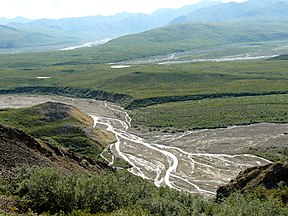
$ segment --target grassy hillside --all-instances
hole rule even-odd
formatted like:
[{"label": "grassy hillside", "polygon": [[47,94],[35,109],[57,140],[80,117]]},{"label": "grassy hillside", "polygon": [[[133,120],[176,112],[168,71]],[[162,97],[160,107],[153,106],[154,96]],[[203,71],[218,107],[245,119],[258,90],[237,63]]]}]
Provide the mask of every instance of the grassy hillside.
[{"label": "grassy hillside", "polygon": [[288,29],[286,22],[277,20],[278,21],[266,22],[257,21],[243,22],[230,22],[214,24],[205,24],[193,23],[178,25],[174,25],[156,29],[147,32],[120,37],[90,51],[94,53],[96,61],[107,61],[107,59],[113,59],[113,62],[157,55],[161,55],[170,54],[176,52],[181,52],[206,47],[213,47],[219,45],[246,43],[252,43],[269,41],[286,40],[288,39]]},{"label": "grassy hillside", "polygon": [[[88,133],[83,130],[93,126],[93,119],[90,117],[85,115],[75,108],[66,105],[54,103],[46,103],[29,108],[1,110],[0,113],[0,123],[13,126],[22,129],[26,132],[42,140],[47,141],[53,145],[64,147],[74,152],[93,158],[98,159],[100,158],[100,154],[106,146],[102,143],[95,140],[91,139]],[[111,134],[111,139],[106,142],[113,142],[115,138]],[[92,129],[88,131],[93,134]]]}]

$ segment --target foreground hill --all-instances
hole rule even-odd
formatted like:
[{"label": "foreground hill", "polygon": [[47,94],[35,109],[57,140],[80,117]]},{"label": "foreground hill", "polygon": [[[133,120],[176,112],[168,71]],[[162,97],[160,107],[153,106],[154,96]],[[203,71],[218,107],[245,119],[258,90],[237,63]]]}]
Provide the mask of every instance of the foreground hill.
[{"label": "foreground hill", "polygon": [[0,170],[1,176],[7,178],[11,178],[11,172],[14,172],[15,167],[24,166],[53,167],[71,171],[77,173],[85,173],[98,171],[102,170],[109,169],[107,165],[103,163],[89,158],[84,156],[80,156],[71,151],[67,149],[55,146],[47,142],[44,142],[38,139],[33,138],[32,136],[19,129],[2,125],[0,125],[0,149],[1,153],[0,158]]},{"label": "foreground hill", "polygon": [[[45,155],[53,157],[53,155],[70,159],[77,161],[82,164],[80,157],[77,156],[73,159],[75,153],[81,155],[84,160],[88,160],[90,164],[97,163],[92,161],[95,159],[100,159],[99,155],[106,146],[116,141],[114,135],[103,130],[92,128],[93,124],[93,119],[89,116],[81,112],[74,107],[58,103],[47,102],[43,104],[35,106],[31,108],[15,109],[1,110],[0,115],[0,122],[9,125],[22,129],[20,130],[3,127],[2,136],[4,144],[11,142],[11,145],[15,145],[22,140],[27,140],[27,143],[22,143],[23,149],[31,148]],[[6,135],[9,139],[4,139]],[[20,161],[25,160],[20,157]],[[41,140],[35,140],[34,137]],[[45,164],[51,164],[49,161]],[[14,146],[13,149],[18,148]],[[25,133],[31,134],[31,136]]]},{"label": "foreground hill", "polygon": [[[270,164],[263,166],[249,168],[239,173],[239,175],[228,184],[220,187],[217,191],[217,199],[221,199],[221,198],[230,196],[231,194],[236,192],[247,193],[251,193],[255,191],[259,187],[267,189],[278,189],[286,186],[286,188],[283,192],[282,198],[283,202],[287,203],[288,196],[287,192],[288,178],[288,166],[287,162],[285,163],[275,162],[277,163]],[[286,195],[284,192],[286,189]]]}]

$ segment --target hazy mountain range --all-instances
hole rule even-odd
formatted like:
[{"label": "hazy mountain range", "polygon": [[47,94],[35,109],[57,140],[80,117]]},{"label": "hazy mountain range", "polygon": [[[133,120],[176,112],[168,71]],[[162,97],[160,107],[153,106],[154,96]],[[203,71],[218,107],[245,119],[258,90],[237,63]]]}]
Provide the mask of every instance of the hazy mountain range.
[{"label": "hazy mountain range", "polygon": [[69,18],[56,20],[50,19],[31,20],[19,17],[11,20],[0,18],[0,50],[42,47],[52,47],[57,48],[80,43],[108,38],[112,39],[124,35],[147,31],[153,29],[173,24],[183,24],[193,22],[217,22],[240,21],[247,22],[247,19],[269,20],[272,19],[283,19],[288,18],[288,0],[252,0],[242,3],[222,3],[218,1],[209,1],[205,0],[197,4],[189,5],[179,9],[160,9],[149,15],[145,14],[139,14],[123,13],[112,16],[92,16],[76,18]]},{"label": "hazy mountain range", "polygon": [[179,16],[170,23],[200,22],[219,22],[235,20],[241,20],[245,21],[245,20],[253,18],[262,19],[267,19],[284,17],[288,17],[288,0],[250,0],[243,3],[238,3],[232,2],[224,4],[219,4],[208,7],[203,8],[196,11],[191,12],[183,16]]}]

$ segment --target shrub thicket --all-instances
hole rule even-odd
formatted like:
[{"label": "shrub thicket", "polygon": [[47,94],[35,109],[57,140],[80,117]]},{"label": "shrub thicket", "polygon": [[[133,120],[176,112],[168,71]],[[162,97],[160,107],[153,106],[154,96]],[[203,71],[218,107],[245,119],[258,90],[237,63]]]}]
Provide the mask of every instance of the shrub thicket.
[{"label": "shrub thicket", "polygon": [[210,203],[200,198],[188,194],[162,187],[158,188],[149,182],[144,180],[125,171],[100,173],[96,175],[79,176],[71,173],[64,173],[58,170],[49,168],[34,170],[29,175],[22,171],[14,185],[14,192],[25,200],[28,207],[39,213],[46,212],[56,213],[61,212],[68,213],[74,210],[85,210],[89,213],[104,213],[128,209],[133,210],[138,208],[139,211],[145,213],[144,209],[149,210],[150,214],[171,215],[193,215],[193,212],[202,213],[208,208],[204,207]]},{"label": "shrub thicket", "polygon": [[283,216],[288,214],[288,208],[287,204],[288,196],[288,188],[283,186],[277,189],[270,190],[258,189],[255,193],[245,194],[236,193],[225,199],[221,203],[217,203],[212,200],[206,200],[200,197],[163,187],[157,188],[151,183],[129,173],[125,171],[111,172],[105,172],[93,175],[88,175],[82,176],[49,168],[44,168],[40,169],[22,169],[18,171],[18,175],[14,181],[9,184],[1,182],[1,192],[5,191],[20,197],[22,201],[20,202],[23,212],[30,208],[33,212],[40,213],[46,216],[52,215],[59,216],[67,215],[72,216],[105,216],[110,215],[114,216],[139,215],[169,215],[190,216],[195,215],[199,216],[212,215],[222,216],[226,215],[245,216],[258,215],[256,216],[272,215]]}]

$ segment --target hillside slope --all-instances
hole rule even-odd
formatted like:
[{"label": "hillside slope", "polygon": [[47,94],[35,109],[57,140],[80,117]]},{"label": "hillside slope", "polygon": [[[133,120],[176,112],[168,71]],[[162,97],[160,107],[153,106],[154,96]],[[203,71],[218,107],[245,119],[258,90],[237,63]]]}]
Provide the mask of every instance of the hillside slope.
[{"label": "hillside slope", "polygon": [[221,199],[221,198],[230,196],[233,193],[237,191],[243,193],[254,192],[256,188],[260,186],[266,189],[270,189],[282,187],[288,185],[288,164],[284,163],[276,162],[277,163],[270,164],[263,166],[249,168],[239,173],[239,175],[228,184],[224,186],[219,187],[217,191],[217,199]]},{"label": "hillside slope", "polygon": [[141,33],[121,37],[102,45],[89,50],[82,50],[86,53],[95,53],[95,59],[99,61],[107,61],[107,59],[118,61],[147,57],[157,55],[171,54],[175,52],[182,52],[200,48],[214,47],[220,45],[230,45],[238,46],[235,44],[266,42],[270,42],[288,39],[288,28],[285,21],[272,21],[270,22],[253,21],[249,22],[232,22],[217,24],[205,24],[193,23],[168,26]]},{"label": "hillside slope", "polygon": [[54,146],[47,142],[40,141],[34,138],[30,135],[21,130],[11,127],[0,124],[0,149],[1,153],[0,158],[0,170],[1,176],[6,178],[10,178],[14,168],[21,166],[26,166],[53,167],[71,171],[77,173],[83,173],[94,172],[99,171],[105,169],[110,169],[106,164],[86,157],[80,156],[64,148]]}]

